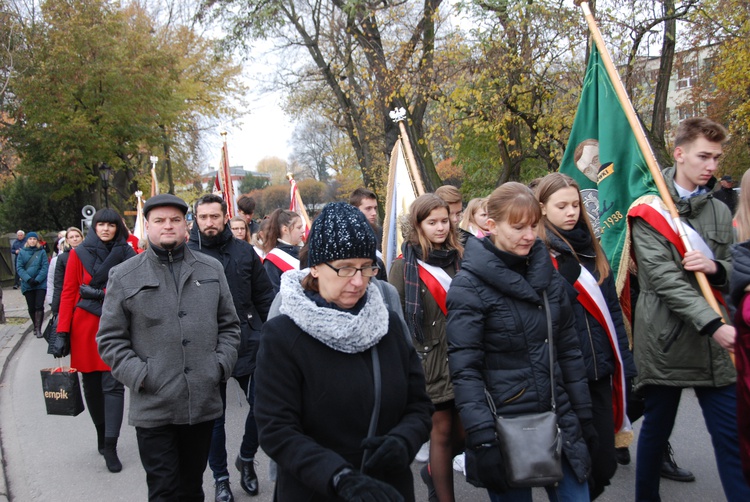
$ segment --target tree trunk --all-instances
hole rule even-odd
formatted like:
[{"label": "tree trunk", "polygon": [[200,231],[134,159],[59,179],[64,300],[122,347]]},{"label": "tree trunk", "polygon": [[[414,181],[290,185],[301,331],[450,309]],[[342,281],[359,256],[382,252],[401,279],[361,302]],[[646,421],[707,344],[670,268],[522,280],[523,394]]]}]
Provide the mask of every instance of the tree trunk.
[{"label": "tree trunk", "polygon": [[669,88],[669,84],[672,73],[676,41],[676,20],[672,18],[675,8],[675,0],[663,0],[663,12],[665,19],[663,40],[660,63],[659,74],[655,91],[653,111],[649,136],[657,161],[663,168],[672,163],[666,148],[665,137],[666,121],[666,106]]}]

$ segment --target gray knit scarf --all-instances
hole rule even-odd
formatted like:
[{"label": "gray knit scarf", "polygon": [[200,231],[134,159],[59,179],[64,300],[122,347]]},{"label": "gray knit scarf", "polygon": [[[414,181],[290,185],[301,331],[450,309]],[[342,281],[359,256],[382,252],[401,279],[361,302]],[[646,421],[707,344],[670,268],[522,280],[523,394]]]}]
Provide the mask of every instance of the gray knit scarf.
[{"label": "gray knit scarf", "polygon": [[372,282],[368,286],[365,304],[357,315],[330,308],[321,307],[305,295],[300,281],[307,275],[308,269],[302,270],[290,270],[281,276],[280,294],[282,299],[280,313],[288,316],[302,330],[325,345],[337,351],[351,354],[364,352],[378,343],[388,331],[389,315],[380,291]]}]

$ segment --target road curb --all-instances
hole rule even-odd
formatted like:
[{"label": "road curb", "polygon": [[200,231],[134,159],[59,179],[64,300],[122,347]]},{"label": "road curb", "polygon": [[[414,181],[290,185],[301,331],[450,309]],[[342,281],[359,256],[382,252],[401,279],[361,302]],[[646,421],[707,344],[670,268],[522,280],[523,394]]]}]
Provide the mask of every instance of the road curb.
[{"label": "road curb", "polygon": [[[25,338],[33,329],[33,322],[30,320],[20,326],[16,332],[8,341],[0,351],[0,386],[4,380],[5,373],[8,363],[18,349]],[[5,470],[5,457],[2,445],[2,439],[0,434],[0,502],[8,502],[10,498]]]}]

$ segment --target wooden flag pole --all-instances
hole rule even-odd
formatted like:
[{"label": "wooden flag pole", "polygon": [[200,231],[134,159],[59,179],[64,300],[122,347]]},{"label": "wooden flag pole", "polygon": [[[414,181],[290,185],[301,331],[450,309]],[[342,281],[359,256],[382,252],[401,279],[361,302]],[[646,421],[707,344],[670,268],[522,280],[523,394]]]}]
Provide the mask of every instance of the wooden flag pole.
[{"label": "wooden flag pole", "polygon": [[[628,119],[631,128],[653,178],[661,198],[669,211],[679,235],[687,252],[694,249],[685,232],[684,227],[657,163],[655,157],[631,102],[628,97],[619,75],[613,63],[587,1],[574,0],[581,8],[588,24],[589,29],[601,56],[602,60],[624,112]],[[701,272],[694,272],[702,293],[711,307],[723,318],[719,305],[713,294],[706,275]]]},{"label": "wooden flag pole", "polygon": [[404,108],[396,108],[389,113],[391,119],[399,125],[400,135],[403,147],[406,155],[407,165],[411,174],[412,179],[415,186],[417,195],[420,196],[425,193],[423,180],[422,179],[411,146],[407,131],[403,122],[406,118],[406,112]]},{"label": "wooden flag pole", "polygon": [[[311,228],[311,221],[302,200],[300,192],[297,184],[297,190],[294,191],[295,202],[299,210],[301,216],[305,225],[308,230]],[[289,181],[291,185],[292,182],[296,183],[293,173],[287,173],[286,177]]]}]

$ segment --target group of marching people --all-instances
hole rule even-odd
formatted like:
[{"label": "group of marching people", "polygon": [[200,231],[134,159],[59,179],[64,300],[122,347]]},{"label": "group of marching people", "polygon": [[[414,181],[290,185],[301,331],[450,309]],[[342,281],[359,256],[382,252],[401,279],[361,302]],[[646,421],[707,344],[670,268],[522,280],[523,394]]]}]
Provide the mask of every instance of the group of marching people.
[{"label": "group of marching people", "polygon": [[[531,488],[510,481],[508,467],[515,452],[504,451],[496,433],[496,419],[554,411],[561,436],[562,476],[544,487],[551,500],[590,501],[602,494],[617,469],[616,433],[625,445],[634,415],[628,408],[637,393],[644,407],[636,464],[636,500],[659,500],[659,475],[683,387],[695,387],[714,446],[727,500],[750,500],[750,491],[742,470],[750,478],[747,365],[750,348],[750,248],[746,242],[736,247],[733,274],[729,248],[734,240],[731,213],[711,195],[725,134],[721,126],[705,119],[690,119],[681,124],[675,143],[675,165],[663,174],[696,250],[681,249],[657,196],[636,201],[627,220],[639,293],[633,312],[633,339],[628,338],[612,271],[593,229],[575,180],[557,172],[535,181],[534,188],[510,181],[463,209],[459,191],[449,186],[415,199],[402,226],[405,243],[386,276],[379,248],[375,193],[359,188],[348,203],[328,203],[307,231],[300,215],[280,208],[253,230],[243,219],[229,219],[221,200],[205,196],[195,204],[197,220],[187,249],[217,258],[224,266],[236,313],[251,333],[241,343],[254,347],[245,371],[231,373],[244,389],[250,408],[238,465],[243,489],[252,495],[259,492],[252,459],[259,444],[276,464],[275,501],[415,501],[411,465],[420,448],[429,441],[429,460],[420,472],[431,501],[454,501],[453,458],[464,452],[467,481],[488,490],[491,501],[531,501]],[[66,261],[56,336],[49,344],[55,356],[72,354],[72,365],[84,373],[84,390],[108,469],[115,472],[122,469],[115,451],[123,410],[123,388],[99,356],[95,340],[108,272],[134,254],[124,241],[127,232],[118,216],[96,213],[91,231]],[[208,418],[215,421],[209,463],[216,476],[216,501],[233,501],[228,479],[223,421],[226,383],[221,385],[222,413]],[[703,272],[716,291],[731,289],[739,335],[724,317],[712,311],[698,291],[693,272]],[[235,239],[254,244],[251,275],[232,277]],[[740,240],[750,238],[750,191],[742,195],[736,222]],[[740,383],[735,391],[736,374],[728,354],[736,350]],[[165,200],[162,205],[185,214],[187,205]],[[98,350],[110,350],[105,332]],[[236,296],[247,289],[247,302]]]}]

